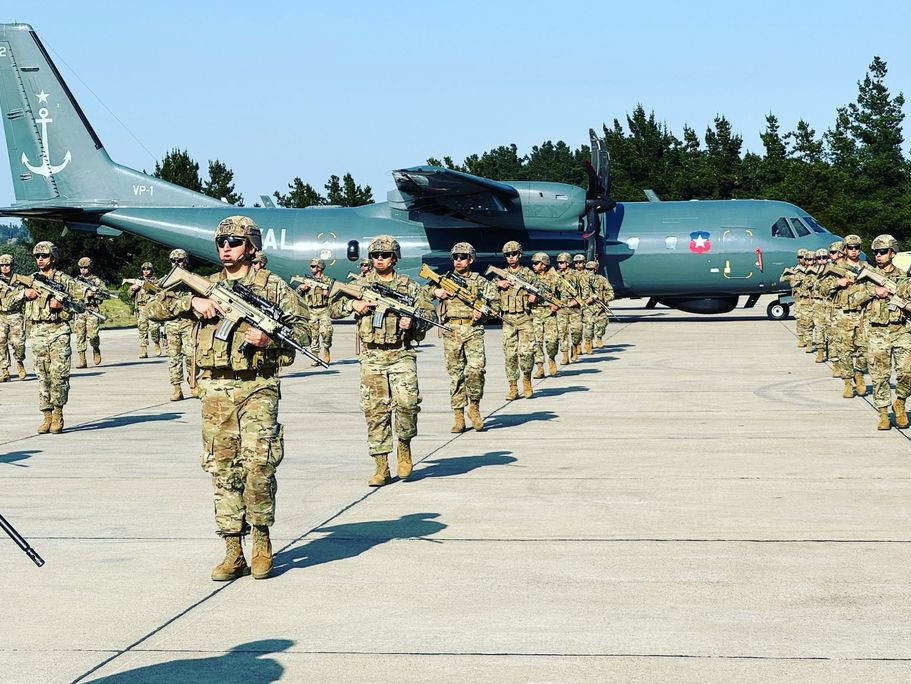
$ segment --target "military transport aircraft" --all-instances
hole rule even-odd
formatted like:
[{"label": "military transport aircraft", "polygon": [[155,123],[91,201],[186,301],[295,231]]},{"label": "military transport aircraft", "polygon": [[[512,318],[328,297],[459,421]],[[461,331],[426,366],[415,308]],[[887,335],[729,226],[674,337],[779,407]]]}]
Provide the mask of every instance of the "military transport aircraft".
[{"label": "military transport aircraft", "polygon": [[[835,237],[799,207],[784,202],[761,200],[615,202],[610,196],[609,158],[603,141],[591,131],[592,161],[587,165],[589,188],[550,182],[500,182],[430,165],[393,171],[396,189],[388,193],[388,202],[352,208],[238,208],[113,162],[31,26],[3,23],[0,27],[0,100],[16,200],[11,207],[0,208],[0,216],[60,218],[68,228],[111,237],[126,231],[170,247],[181,247],[200,260],[213,260],[212,229],[223,217],[242,212],[261,225],[270,268],[287,279],[315,256],[325,259],[328,274],[340,279],[363,254],[371,237],[384,232],[396,236],[403,249],[399,269],[414,276],[423,260],[433,266],[448,263],[451,244],[465,239],[476,246],[480,264],[503,261],[499,249],[507,240],[518,240],[527,252],[583,252],[599,262],[620,297],[649,298],[649,306],[659,303],[693,313],[725,313],[736,307],[741,294],[750,308],[762,294],[787,294],[788,287],[778,281],[783,268],[794,263],[796,249],[827,247]],[[775,319],[788,316],[788,297],[770,303],[767,314]]]}]

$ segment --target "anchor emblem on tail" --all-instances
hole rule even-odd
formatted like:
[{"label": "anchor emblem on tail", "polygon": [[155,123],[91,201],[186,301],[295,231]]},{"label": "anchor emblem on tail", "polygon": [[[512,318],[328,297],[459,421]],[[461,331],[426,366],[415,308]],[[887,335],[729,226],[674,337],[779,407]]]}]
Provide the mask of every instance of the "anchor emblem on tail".
[{"label": "anchor emblem on tail", "polygon": [[[49,155],[48,144],[48,124],[52,123],[53,119],[48,117],[49,111],[47,108],[43,107],[38,111],[39,118],[34,121],[41,126],[41,165],[35,166],[30,163],[27,155],[23,152],[21,158],[22,164],[32,172],[46,177],[60,172],[71,162],[71,152],[67,150],[62,162],[56,165],[51,164]],[[47,103],[47,95],[43,90],[39,95],[39,104],[43,102]]]}]

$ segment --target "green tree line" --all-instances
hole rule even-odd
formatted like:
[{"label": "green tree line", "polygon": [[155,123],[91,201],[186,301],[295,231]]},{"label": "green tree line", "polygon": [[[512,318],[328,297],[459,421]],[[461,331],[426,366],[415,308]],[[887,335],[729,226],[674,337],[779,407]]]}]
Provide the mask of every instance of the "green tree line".
[{"label": "green tree line", "polygon": [[[911,168],[903,149],[904,94],[891,95],[886,84],[887,64],[876,56],[858,86],[857,100],[837,109],[831,126],[820,134],[802,119],[793,131],[783,132],[773,111],[767,114],[761,153],[742,152],[743,140],[726,117],[719,113],[701,136],[686,124],[678,137],[655,114],[639,104],[624,118],[602,128],[611,160],[612,196],[621,201],[643,200],[643,189],[651,188],[664,200],[759,198],[785,200],[804,208],[837,234],[858,233],[867,240],[880,233],[890,232],[911,249]],[[449,156],[426,162],[497,180],[542,180],[586,185],[583,163],[590,155],[588,146],[572,148],[563,142],[546,141],[522,155],[515,144],[499,146],[481,154],[471,154],[459,165]],[[98,274],[109,281],[137,275],[141,262],[151,260],[160,274],[166,271],[168,249],[129,235],[105,239],[79,232],[64,232],[60,222],[28,220],[26,224],[34,240],[51,239],[61,248],[61,267],[72,269],[79,256],[93,257]],[[173,149],[155,167],[155,176],[243,207],[243,197],[235,191],[232,170],[222,160],[209,161],[207,179],[200,178],[199,165],[186,150]],[[274,191],[275,202],[281,207],[356,206],[374,202],[371,187],[358,185],[350,173],[330,176],[322,192],[295,176],[284,192]]]}]

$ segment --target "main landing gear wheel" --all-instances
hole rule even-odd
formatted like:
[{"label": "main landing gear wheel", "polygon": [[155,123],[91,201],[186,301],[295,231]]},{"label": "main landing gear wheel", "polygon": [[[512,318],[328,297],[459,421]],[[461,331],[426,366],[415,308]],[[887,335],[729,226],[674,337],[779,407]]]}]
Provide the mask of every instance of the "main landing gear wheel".
[{"label": "main landing gear wheel", "polygon": [[769,304],[767,308],[767,316],[772,320],[783,320],[787,318],[790,311],[790,307],[777,301],[774,301]]}]

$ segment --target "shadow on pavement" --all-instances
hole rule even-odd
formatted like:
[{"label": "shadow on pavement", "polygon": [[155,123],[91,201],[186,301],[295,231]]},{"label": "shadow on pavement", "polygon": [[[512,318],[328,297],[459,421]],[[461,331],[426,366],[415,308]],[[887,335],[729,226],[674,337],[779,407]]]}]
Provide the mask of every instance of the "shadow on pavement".
[{"label": "shadow on pavement", "polygon": [[281,378],[308,377],[325,376],[338,374],[339,370],[335,370],[331,369],[311,370],[303,370],[285,375],[281,375]]},{"label": "shadow on pavement", "polygon": [[110,363],[104,362],[99,366],[91,366],[94,368],[105,368],[124,367],[140,365],[145,365],[163,362],[166,360],[166,356],[160,357],[154,357],[154,356],[147,359]]},{"label": "shadow on pavement", "polygon": [[279,553],[274,558],[273,577],[288,571],[355,557],[383,543],[396,539],[421,539],[437,533],[446,528],[446,524],[432,520],[439,517],[439,513],[424,512],[405,515],[398,519],[343,524],[318,528],[315,532],[328,532],[327,536],[313,539]]},{"label": "shadow on pavement", "polygon": [[18,467],[28,467],[27,465],[16,463],[19,461],[27,459],[36,454],[41,453],[41,450],[21,450],[6,453],[4,454],[0,454],[0,464],[4,463],[17,466]]},{"label": "shadow on pavement", "polygon": [[551,411],[539,411],[523,414],[497,414],[485,420],[485,430],[513,427],[535,421],[545,421],[557,418],[557,414]]},{"label": "shadow on pavement", "polygon": [[[557,377],[570,377],[579,375],[599,373],[602,371],[594,368],[574,369],[564,369],[559,370]],[[605,357],[604,360],[606,360],[614,357]],[[587,361],[593,362],[597,360],[592,359]]]},{"label": "shadow on pavement", "polygon": [[189,684],[271,684],[281,679],[285,669],[278,661],[264,656],[289,649],[295,642],[288,639],[268,639],[241,644],[232,648],[227,654],[202,658],[180,659],[132,669],[120,673],[86,681],[85,684]]},{"label": "shadow on pavement", "polygon": [[421,461],[418,465],[418,469],[414,471],[408,480],[412,482],[435,477],[443,477],[468,473],[481,467],[501,465],[507,465],[516,461],[515,457],[509,455],[511,451],[494,451],[485,453],[486,454]]},{"label": "shadow on pavement", "polygon": [[82,424],[72,428],[65,429],[65,432],[71,432],[88,431],[128,426],[141,423],[168,421],[180,418],[184,415],[180,413],[169,412],[158,414],[145,414],[120,416],[109,418],[94,422]]},{"label": "shadow on pavement", "polygon": [[559,396],[568,393],[582,392],[589,391],[589,388],[584,386],[570,386],[566,387],[559,387],[539,389],[535,389],[534,394],[534,398],[543,397],[550,397]]}]

